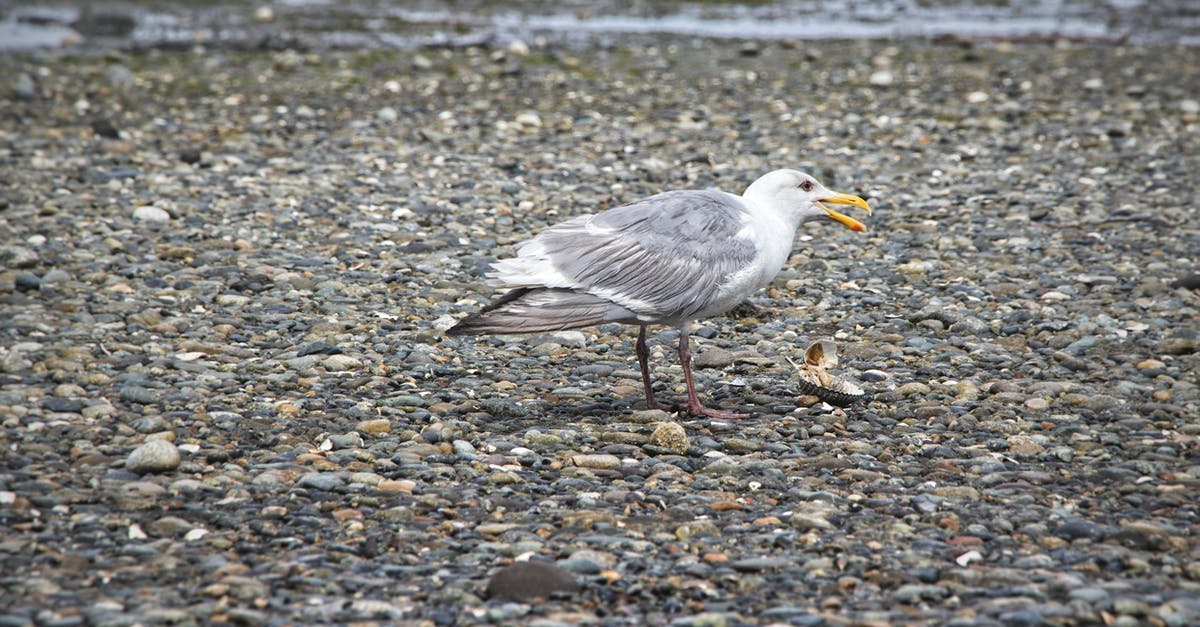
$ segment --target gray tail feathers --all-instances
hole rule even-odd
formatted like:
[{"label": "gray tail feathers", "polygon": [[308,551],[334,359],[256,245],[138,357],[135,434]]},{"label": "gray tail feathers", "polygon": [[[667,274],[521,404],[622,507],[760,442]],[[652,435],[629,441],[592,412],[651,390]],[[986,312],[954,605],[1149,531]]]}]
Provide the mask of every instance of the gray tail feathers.
[{"label": "gray tail feathers", "polygon": [[470,315],[445,332],[449,335],[497,334],[544,332],[575,328],[616,321],[627,322],[637,321],[636,315],[627,309],[601,298],[567,289],[551,288],[519,288],[509,292],[477,313]]}]

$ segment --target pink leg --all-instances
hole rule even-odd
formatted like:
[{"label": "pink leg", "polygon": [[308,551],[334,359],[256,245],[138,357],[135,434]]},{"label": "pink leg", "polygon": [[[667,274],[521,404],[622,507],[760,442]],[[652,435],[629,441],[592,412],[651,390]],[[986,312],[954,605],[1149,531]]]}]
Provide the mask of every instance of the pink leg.
[{"label": "pink leg", "polygon": [[748,418],[750,415],[707,408],[700,403],[696,392],[690,364],[690,323],[685,322],[680,330],[679,353],[680,361],[684,371],[688,397],[685,408],[686,412],[693,415],[703,415],[715,418],[726,419],[735,419]]},{"label": "pink leg", "polygon": [[660,409],[660,407],[656,402],[653,394],[648,361],[649,353],[646,341],[647,331],[647,324],[640,325],[638,338],[635,347],[635,352],[638,358],[645,392],[646,405],[647,409]]}]

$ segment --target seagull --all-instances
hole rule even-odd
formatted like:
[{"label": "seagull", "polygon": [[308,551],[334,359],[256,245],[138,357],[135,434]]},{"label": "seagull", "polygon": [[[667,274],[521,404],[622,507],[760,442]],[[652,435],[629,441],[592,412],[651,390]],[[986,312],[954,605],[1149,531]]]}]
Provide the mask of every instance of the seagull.
[{"label": "seagull", "polygon": [[759,177],[740,196],[717,190],[685,190],[664,192],[595,214],[581,215],[551,227],[519,245],[516,257],[496,261],[487,275],[492,286],[510,290],[495,301],[446,330],[450,336],[547,332],[615,322],[639,326],[635,351],[639,362],[647,409],[663,409],[654,398],[648,360],[647,327],[652,324],[675,326],[680,330],[678,353],[687,386],[685,413],[723,419],[745,418],[749,416],[703,406],[698,397],[691,370],[690,334],[693,321],[723,314],[774,279],[789,257],[797,229],[802,223],[820,218],[832,219],[855,231],[865,230],[863,223],[827,207],[825,203],[859,207],[870,213],[868,202],[858,196],[830,191],[811,176],[797,170],[779,169]]}]

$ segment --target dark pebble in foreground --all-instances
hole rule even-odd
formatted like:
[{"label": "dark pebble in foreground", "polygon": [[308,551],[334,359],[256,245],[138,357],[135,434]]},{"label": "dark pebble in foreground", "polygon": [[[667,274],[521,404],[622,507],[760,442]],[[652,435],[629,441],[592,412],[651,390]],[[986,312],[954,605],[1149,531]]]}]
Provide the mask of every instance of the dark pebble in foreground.
[{"label": "dark pebble in foreground", "polygon": [[501,569],[492,576],[487,586],[486,593],[487,598],[522,601],[540,598],[548,598],[556,593],[572,594],[578,591],[580,586],[571,573],[559,567],[542,562],[530,561],[516,563]]},{"label": "dark pebble in foreground", "polygon": [[1175,281],[1172,286],[1177,288],[1192,289],[1200,289],[1200,273],[1194,273],[1183,277]]}]

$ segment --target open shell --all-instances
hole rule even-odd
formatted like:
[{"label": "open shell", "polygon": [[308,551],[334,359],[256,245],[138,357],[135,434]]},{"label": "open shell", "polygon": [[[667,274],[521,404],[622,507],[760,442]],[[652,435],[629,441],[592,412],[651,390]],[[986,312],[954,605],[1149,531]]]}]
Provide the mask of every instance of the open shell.
[{"label": "open shell", "polygon": [[836,345],[831,341],[823,340],[812,343],[806,350],[804,362],[800,364],[792,363],[798,372],[798,390],[800,394],[812,395],[831,405],[839,407],[847,407],[857,402],[865,400],[870,396],[850,380],[832,374],[826,370],[837,365]]}]

